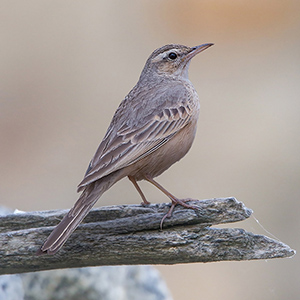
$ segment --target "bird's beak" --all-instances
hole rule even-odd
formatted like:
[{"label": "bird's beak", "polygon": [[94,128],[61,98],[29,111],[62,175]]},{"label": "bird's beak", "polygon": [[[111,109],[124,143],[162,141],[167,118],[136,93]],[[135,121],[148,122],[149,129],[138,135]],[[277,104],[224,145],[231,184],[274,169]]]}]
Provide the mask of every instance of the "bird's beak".
[{"label": "bird's beak", "polygon": [[189,60],[195,56],[196,55],[205,50],[215,44],[211,43],[207,43],[205,44],[204,44],[197,46],[191,48],[191,52],[188,53],[186,57],[187,60]]}]

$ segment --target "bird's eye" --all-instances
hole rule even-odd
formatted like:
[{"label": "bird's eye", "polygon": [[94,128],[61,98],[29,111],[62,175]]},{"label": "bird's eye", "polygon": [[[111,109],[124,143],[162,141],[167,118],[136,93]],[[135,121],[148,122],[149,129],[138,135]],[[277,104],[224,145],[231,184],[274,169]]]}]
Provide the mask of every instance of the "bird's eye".
[{"label": "bird's eye", "polygon": [[169,53],[168,57],[170,58],[168,59],[175,60],[177,58],[177,54],[175,52],[171,52],[172,53]]}]

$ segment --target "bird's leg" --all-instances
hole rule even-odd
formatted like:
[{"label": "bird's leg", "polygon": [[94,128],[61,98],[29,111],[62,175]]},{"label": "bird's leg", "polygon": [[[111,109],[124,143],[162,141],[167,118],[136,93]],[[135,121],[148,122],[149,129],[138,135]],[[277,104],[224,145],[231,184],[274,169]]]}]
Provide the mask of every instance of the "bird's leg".
[{"label": "bird's leg", "polygon": [[168,212],[162,219],[160,225],[161,230],[162,228],[162,226],[165,219],[171,217],[175,207],[178,204],[186,208],[188,208],[196,210],[198,209],[198,207],[191,205],[187,204],[186,202],[191,200],[193,199],[179,199],[177,198],[169,192],[151,177],[147,175],[146,174],[145,178],[147,181],[151,183],[164,193],[164,194],[168,196],[172,202],[171,208],[170,208]]},{"label": "bird's leg", "polygon": [[128,178],[133,184],[136,189],[140,195],[143,201],[141,204],[144,205],[148,205],[150,204],[149,200],[148,202],[144,194],[138,184],[134,177],[129,175]]}]

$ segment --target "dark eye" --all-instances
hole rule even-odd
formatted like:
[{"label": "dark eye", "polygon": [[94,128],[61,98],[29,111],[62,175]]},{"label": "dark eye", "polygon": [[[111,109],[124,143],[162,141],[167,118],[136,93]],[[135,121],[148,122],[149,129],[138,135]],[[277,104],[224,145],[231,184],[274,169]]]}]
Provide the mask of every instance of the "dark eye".
[{"label": "dark eye", "polygon": [[172,60],[175,60],[177,58],[177,54],[173,52],[169,53],[168,57]]}]

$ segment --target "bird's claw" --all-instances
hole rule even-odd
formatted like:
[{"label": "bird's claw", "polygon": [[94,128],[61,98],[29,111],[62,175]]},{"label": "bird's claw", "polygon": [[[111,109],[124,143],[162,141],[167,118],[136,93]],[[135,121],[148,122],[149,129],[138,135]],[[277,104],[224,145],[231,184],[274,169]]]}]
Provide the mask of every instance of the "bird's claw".
[{"label": "bird's claw", "polygon": [[192,209],[195,210],[199,210],[199,207],[192,205],[187,204],[186,202],[194,200],[189,198],[187,199],[172,199],[172,203],[170,208],[167,214],[164,215],[160,223],[160,230],[164,229],[163,228],[163,222],[164,222],[166,218],[171,218],[172,215],[174,210],[175,206],[179,204],[180,205],[186,208]]}]

